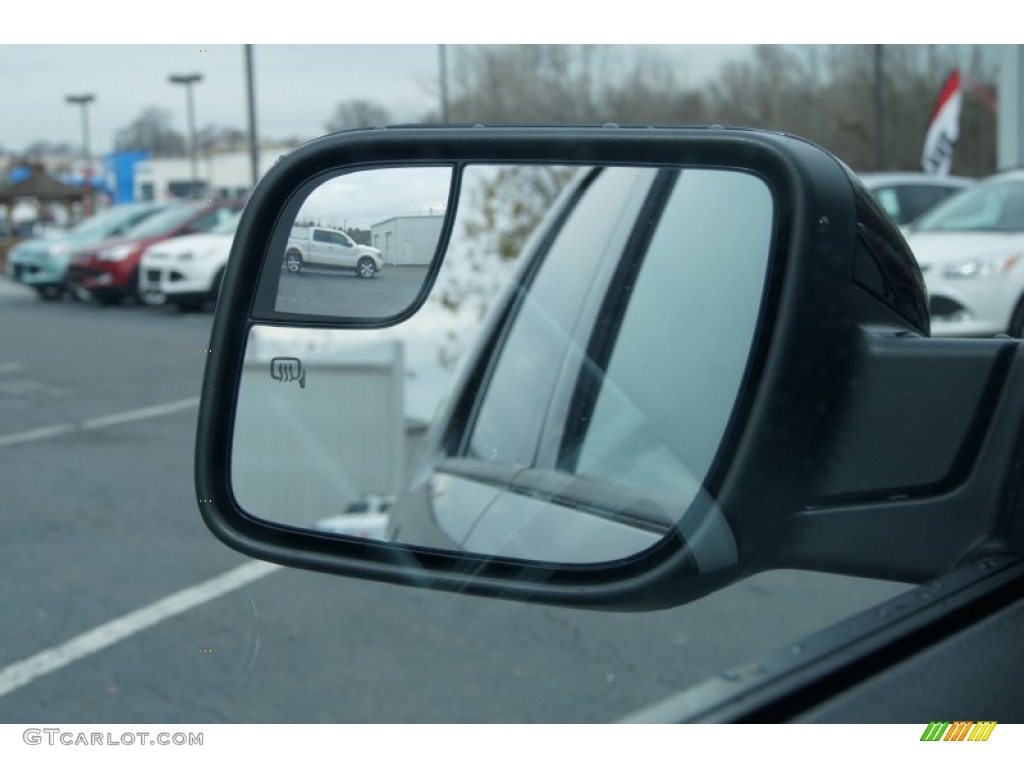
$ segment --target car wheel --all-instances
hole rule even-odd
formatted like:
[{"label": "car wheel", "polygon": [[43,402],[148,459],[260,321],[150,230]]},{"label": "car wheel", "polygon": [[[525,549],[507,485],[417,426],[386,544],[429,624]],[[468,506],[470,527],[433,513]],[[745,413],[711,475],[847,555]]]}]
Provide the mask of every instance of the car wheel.
[{"label": "car wheel", "polygon": [[293,249],[286,252],[285,259],[285,267],[289,272],[296,273],[300,272],[302,268],[302,261],[301,254],[296,250]]},{"label": "car wheel", "polygon": [[64,295],[65,291],[62,286],[50,285],[38,287],[36,290],[39,296],[46,301],[55,301],[61,299]]},{"label": "car wheel", "polygon": [[1011,319],[1007,332],[1008,335],[1015,338],[1024,338],[1024,295],[1022,295],[1018,302]]},{"label": "car wheel", "polygon": [[376,274],[377,270],[376,263],[371,259],[367,257],[363,257],[357,264],[356,270],[358,275],[363,278],[371,278]]}]

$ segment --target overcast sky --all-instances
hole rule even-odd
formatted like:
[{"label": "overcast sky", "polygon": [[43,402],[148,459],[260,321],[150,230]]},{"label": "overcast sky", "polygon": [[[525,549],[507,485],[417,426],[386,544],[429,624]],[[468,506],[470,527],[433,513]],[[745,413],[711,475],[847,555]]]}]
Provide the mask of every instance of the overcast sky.
[{"label": "overcast sky", "polygon": [[[243,46],[239,44],[163,45],[0,45],[0,77],[3,115],[0,119],[0,148],[20,150],[35,141],[68,142],[79,148],[82,142],[81,109],[65,102],[67,94],[95,93],[96,100],[88,107],[92,150],[97,153],[111,150],[115,132],[131,123],[145,107],[154,106],[171,111],[175,130],[187,131],[186,88],[167,82],[170,74],[202,73],[203,81],[193,87],[197,128],[212,124],[245,129],[246,113]],[[395,122],[416,121],[438,106],[439,51],[437,45],[267,45],[253,46],[258,130],[262,136],[277,138],[296,136],[311,138],[326,132],[325,125],[338,102],[368,98],[387,106]],[[749,45],[699,45],[695,46],[661,46],[686,81],[700,81],[727,60],[745,56]]]},{"label": "overcast sky", "polygon": [[298,215],[300,220],[312,219],[323,222],[323,226],[344,229],[351,227],[366,229],[396,216],[439,215],[445,212],[450,187],[451,168],[417,168],[375,169],[351,173],[326,181],[307,198]]}]

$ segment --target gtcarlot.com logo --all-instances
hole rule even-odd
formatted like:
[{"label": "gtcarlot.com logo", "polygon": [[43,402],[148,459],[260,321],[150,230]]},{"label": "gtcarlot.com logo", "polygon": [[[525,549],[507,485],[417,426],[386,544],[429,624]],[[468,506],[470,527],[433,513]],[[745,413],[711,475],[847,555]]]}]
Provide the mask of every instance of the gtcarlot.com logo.
[{"label": "gtcarlot.com logo", "polygon": [[136,731],[128,731],[119,733],[105,732],[80,732],[65,730],[58,728],[30,728],[23,731],[22,738],[27,745],[100,746],[202,746],[204,733],[162,732],[157,733]]},{"label": "gtcarlot.com logo", "polygon": [[954,722],[944,721],[942,722],[930,722],[921,737],[920,741],[987,741],[996,725],[996,721],[958,721]]}]

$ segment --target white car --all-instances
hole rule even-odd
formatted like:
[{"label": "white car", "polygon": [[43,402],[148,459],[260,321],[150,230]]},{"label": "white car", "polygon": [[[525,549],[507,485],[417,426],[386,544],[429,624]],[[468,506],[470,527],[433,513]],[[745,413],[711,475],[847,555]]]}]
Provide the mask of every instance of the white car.
[{"label": "white car", "polygon": [[356,275],[362,278],[370,278],[377,274],[384,266],[379,249],[355,243],[349,235],[342,231],[318,227],[294,226],[287,243],[283,266],[288,272],[299,273],[306,265],[354,270]]},{"label": "white car", "polygon": [[153,245],[142,254],[139,271],[139,295],[145,303],[155,305],[173,303],[184,309],[200,309],[205,302],[216,299],[240,216],[238,212],[214,227],[209,232],[173,238]]},{"label": "white car", "polygon": [[1024,170],[998,174],[951,198],[924,215],[908,230],[907,240],[923,272],[929,295],[932,334],[936,336],[989,336],[1004,332],[1015,337],[1024,337]]}]

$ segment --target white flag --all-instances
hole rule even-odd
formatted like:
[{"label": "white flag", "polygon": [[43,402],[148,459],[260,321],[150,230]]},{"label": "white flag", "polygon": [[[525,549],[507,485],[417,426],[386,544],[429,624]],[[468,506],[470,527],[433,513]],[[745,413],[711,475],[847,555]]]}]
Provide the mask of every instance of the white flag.
[{"label": "white flag", "polygon": [[937,102],[926,134],[922,160],[922,167],[926,173],[944,176],[949,175],[953,154],[953,146],[959,135],[959,124],[962,101],[959,70],[953,70],[944,83]]}]

